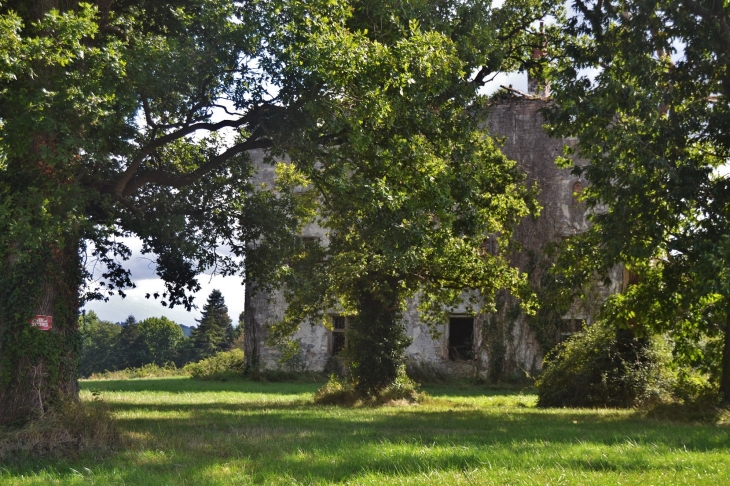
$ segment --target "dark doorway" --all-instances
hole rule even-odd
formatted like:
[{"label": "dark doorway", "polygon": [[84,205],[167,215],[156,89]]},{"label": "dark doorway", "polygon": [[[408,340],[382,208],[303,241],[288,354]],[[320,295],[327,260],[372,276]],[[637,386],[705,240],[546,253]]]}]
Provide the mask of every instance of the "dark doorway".
[{"label": "dark doorway", "polygon": [[473,349],[474,317],[451,317],[449,320],[449,359],[454,361],[459,360],[468,360],[473,359],[474,355]]}]

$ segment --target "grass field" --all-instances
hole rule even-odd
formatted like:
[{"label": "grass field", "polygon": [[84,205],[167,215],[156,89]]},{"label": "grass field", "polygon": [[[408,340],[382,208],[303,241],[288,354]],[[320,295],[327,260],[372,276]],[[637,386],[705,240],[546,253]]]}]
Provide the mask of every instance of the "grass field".
[{"label": "grass field", "polygon": [[103,457],[90,452],[72,460],[44,459],[0,466],[0,484],[198,485],[219,484],[463,484],[634,484],[649,485],[700,484],[715,485],[730,484],[730,428],[723,426],[652,421],[632,411],[535,409],[535,395],[473,387],[424,387],[433,398],[422,405],[351,409],[312,405],[311,398],[318,385],[239,382],[203,382],[182,378],[82,382],[82,399],[91,400],[93,391],[110,404],[123,432],[126,447]]}]

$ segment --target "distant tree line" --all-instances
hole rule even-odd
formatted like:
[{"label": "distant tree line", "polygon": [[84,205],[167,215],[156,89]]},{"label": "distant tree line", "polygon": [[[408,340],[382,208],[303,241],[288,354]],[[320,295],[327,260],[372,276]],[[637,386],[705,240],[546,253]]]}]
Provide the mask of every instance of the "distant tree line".
[{"label": "distant tree line", "polygon": [[140,367],[150,363],[162,366],[172,362],[178,367],[210,356],[218,352],[234,348],[240,336],[241,325],[234,327],[228,313],[221,291],[213,290],[210,295],[203,309],[201,318],[189,337],[185,336],[182,326],[165,317],[152,317],[138,322],[131,314],[125,321],[117,323],[102,320],[92,311],[81,317],[79,324],[83,337],[79,372],[81,376],[88,376],[94,373]]}]

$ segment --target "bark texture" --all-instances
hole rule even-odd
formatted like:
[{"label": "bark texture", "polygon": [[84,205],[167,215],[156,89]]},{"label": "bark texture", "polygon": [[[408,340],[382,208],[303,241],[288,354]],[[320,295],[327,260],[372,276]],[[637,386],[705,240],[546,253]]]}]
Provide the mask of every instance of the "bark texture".
[{"label": "bark texture", "polygon": [[247,374],[259,368],[259,357],[258,340],[257,325],[255,319],[256,314],[253,301],[255,291],[254,284],[247,281],[245,288],[244,319],[244,372]]},{"label": "bark texture", "polygon": [[719,391],[723,405],[730,405],[730,304],[728,302],[726,314],[726,323],[724,337],[724,343],[722,357],[720,383]]},{"label": "bark texture", "polygon": [[[80,340],[78,325],[79,289],[81,282],[80,261],[77,246],[69,248],[48,248],[29,258],[11,258],[4,269],[3,288],[0,294],[1,309],[0,314],[0,425],[19,425],[44,415],[67,400],[74,400],[78,398],[77,357]],[[29,321],[34,315],[53,316],[52,329],[45,331],[32,327]]]}]

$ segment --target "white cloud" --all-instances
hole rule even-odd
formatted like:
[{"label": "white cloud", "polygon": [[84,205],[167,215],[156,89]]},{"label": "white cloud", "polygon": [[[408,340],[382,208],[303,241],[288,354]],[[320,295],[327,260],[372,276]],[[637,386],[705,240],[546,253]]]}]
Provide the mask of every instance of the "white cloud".
[{"label": "white cloud", "polygon": [[[202,308],[212,290],[217,289],[221,291],[228,307],[229,315],[235,324],[244,308],[244,288],[241,277],[231,277],[213,276],[204,274],[197,277],[202,289],[195,294],[195,303],[198,308],[188,312],[181,305],[171,308],[162,306],[159,299],[146,299],[144,295],[157,293],[162,294],[165,290],[163,282],[155,273],[156,266],[153,260],[154,255],[141,255],[142,242],[137,238],[126,238],[122,240],[132,251],[132,257],[123,265],[132,272],[132,279],[137,288],[125,290],[126,298],[118,296],[111,297],[108,302],[96,301],[87,303],[84,308],[88,311],[93,310],[101,319],[117,322],[123,321],[129,315],[134,315],[138,321],[151,317],[164,316],[180,324],[192,326],[197,325],[195,320],[200,318]],[[96,278],[100,276],[102,269],[96,268]],[[90,262],[86,265],[90,269],[94,262]]]},{"label": "white cloud", "polygon": [[87,303],[84,308],[88,311],[93,310],[102,319],[117,322],[123,321],[129,314],[134,315],[137,320],[141,320],[151,317],[164,316],[178,323],[193,326],[197,325],[195,320],[200,318],[202,309],[211,291],[217,288],[222,293],[228,308],[228,313],[235,325],[238,321],[238,317],[244,308],[244,287],[241,283],[240,277],[227,277],[202,275],[197,278],[201,285],[201,289],[195,296],[195,302],[198,308],[188,312],[182,306],[177,306],[171,309],[160,304],[160,299],[145,299],[145,293],[165,292],[161,279],[147,279],[135,281],[137,288],[126,291],[127,297],[123,299],[118,296],[113,297],[107,302],[96,301]]}]

